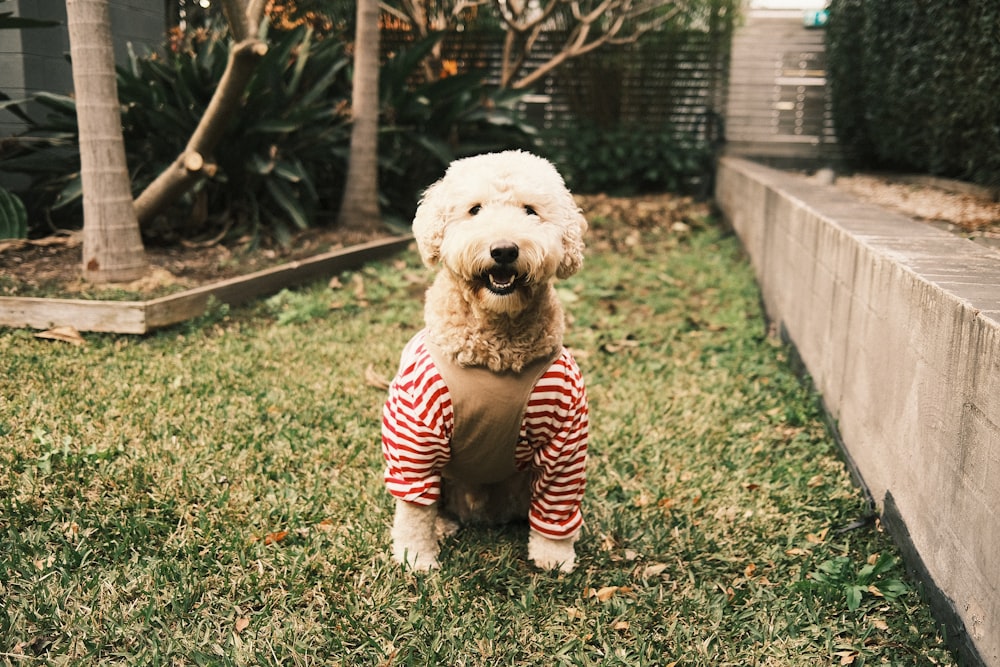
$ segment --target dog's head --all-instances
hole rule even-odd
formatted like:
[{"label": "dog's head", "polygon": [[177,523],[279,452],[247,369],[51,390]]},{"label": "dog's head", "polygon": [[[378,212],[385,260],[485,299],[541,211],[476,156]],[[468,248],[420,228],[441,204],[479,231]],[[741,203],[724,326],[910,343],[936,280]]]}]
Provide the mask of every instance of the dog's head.
[{"label": "dog's head", "polygon": [[513,312],[521,309],[535,290],[556,278],[565,278],[577,272],[583,264],[583,237],[587,223],[556,169],[547,160],[523,151],[507,151],[460,159],[450,165],[443,178],[427,189],[418,207],[413,223],[413,230],[422,259],[431,268],[441,265],[466,287],[484,307],[501,312]]}]

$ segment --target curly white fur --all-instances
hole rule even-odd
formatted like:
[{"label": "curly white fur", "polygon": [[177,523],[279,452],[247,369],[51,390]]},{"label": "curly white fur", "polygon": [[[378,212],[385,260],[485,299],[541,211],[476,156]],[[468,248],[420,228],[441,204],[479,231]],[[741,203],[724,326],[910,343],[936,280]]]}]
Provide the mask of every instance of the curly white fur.
[{"label": "curly white fur", "polygon": [[[555,291],[554,280],[572,275],[582,267],[586,221],[556,169],[545,159],[518,150],[465,158],[452,163],[443,178],[427,189],[412,224],[420,255],[427,266],[440,269],[426,296],[425,322],[430,340],[461,365],[487,367],[495,372],[520,371],[531,361],[551,355],[563,345],[564,314]],[[418,571],[437,567],[440,522],[437,505],[422,507],[398,500],[392,533],[394,559]],[[541,568],[570,572],[575,565],[574,538],[553,541],[531,530],[528,547],[529,559]]]},{"label": "curly white fur", "polygon": [[[413,230],[422,259],[429,267],[441,269],[427,295],[425,319],[432,340],[463,365],[485,366],[495,371],[521,370],[527,362],[550,354],[562,344],[564,316],[553,286],[554,279],[571,276],[582,267],[586,221],[556,169],[547,160],[518,150],[465,158],[452,163],[442,179],[427,189],[413,220]],[[497,248],[516,248],[516,259],[503,267],[510,272],[510,293],[491,289],[489,274],[499,265],[494,255]]]}]

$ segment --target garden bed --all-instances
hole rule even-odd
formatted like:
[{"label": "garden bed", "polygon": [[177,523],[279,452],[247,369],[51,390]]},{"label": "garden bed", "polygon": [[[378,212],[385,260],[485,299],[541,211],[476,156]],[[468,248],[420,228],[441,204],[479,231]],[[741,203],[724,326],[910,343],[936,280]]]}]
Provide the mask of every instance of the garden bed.
[{"label": "garden bed", "polygon": [[213,302],[234,305],[296,285],[332,275],[402,249],[410,242],[411,236],[381,238],[344,247],[340,241],[341,235],[335,243],[336,249],[304,256],[316,243],[307,241],[294,252],[282,253],[267,249],[235,255],[224,246],[157,249],[150,253],[151,269],[148,276],[132,283],[98,288],[81,281],[77,245],[72,239],[57,243],[18,244],[17,250],[9,246],[4,263],[4,287],[8,293],[55,294],[60,296],[0,296],[0,326],[43,328],[70,327],[74,330],[142,334],[201,316],[210,308]]}]

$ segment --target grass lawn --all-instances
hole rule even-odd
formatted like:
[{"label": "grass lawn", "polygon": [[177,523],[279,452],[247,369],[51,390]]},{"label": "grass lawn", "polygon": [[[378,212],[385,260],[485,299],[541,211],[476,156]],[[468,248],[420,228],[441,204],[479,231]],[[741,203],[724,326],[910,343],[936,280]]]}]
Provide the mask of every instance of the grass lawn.
[{"label": "grass lawn", "polygon": [[28,331],[0,330],[0,664],[575,665],[926,665],[954,663],[919,591],[849,477],[812,393],[793,372],[786,349],[767,335],[756,286],[736,239],[694,207],[689,231],[633,227],[593,218],[592,247],[584,271],[559,286],[572,320],[567,339],[588,381],[592,422],[586,520],[575,573],[559,576],[536,571],[526,562],[526,526],[467,530],[444,544],[441,571],[417,576],[402,571],[389,559],[388,536],[392,503],[382,484],[379,421],[384,393],[376,379],[393,375],[401,347],[421,324],[421,296],[428,279],[414,252],[340,277],[337,286],[321,284],[144,338],[88,334],[82,347],[37,339]]}]

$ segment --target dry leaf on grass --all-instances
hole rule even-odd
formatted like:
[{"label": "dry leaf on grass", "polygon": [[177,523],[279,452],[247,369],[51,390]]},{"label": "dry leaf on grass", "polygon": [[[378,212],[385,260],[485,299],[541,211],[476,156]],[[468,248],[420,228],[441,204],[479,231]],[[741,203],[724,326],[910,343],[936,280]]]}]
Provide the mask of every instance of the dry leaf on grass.
[{"label": "dry leaf on grass", "polygon": [[839,664],[843,666],[850,665],[854,663],[856,659],[859,655],[856,651],[839,651],[834,653],[834,655],[840,658]]},{"label": "dry leaf on grass", "polygon": [[642,572],[642,578],[646,579],[652,577],[659,576],[667,569],[668,565],[664,563],[654,563],[646,566]]},{"label": "dry leaf on grass", "polygon": [[376,371],[373,365],[369,365],[365,370],[365,380],[367,385],[383,390],[387,390],[390,386],[390,380]]},{"label": "dry leaf on grass", "polygon": [[78,330],[74,327],[70,326],[59,326],[48,330],[35,334],[35,338],[54,340],[67,343],[78,346],[84,345],[85,341]]},{"label": "dry leaf on grass", "polygon": [[829,531],[829,527],[822,529],[819,533],[810,533],[806,535],[806,540],[813,544],[823,544]]},{"label": "dry leaf on grass", "polygon": [[238,634],[245,630],[250,624],[250,619],[245,617],[241,617],[236,620],[234,626],[235,632]]},{"label": "dry leaf on grass", "polygon": [[606,586],[599,589],[587,588],[584,592],[585,598],[597,598],[598,601],[605,602],[617,595],[632,595],[632,590],[630,587]]},{"label": "dry leaf on grass", "polygon": [[288,531],[278,531],[267,534],[264,539],[264,544],[267,545],[278,543],[285,539],[288,535]]}]

